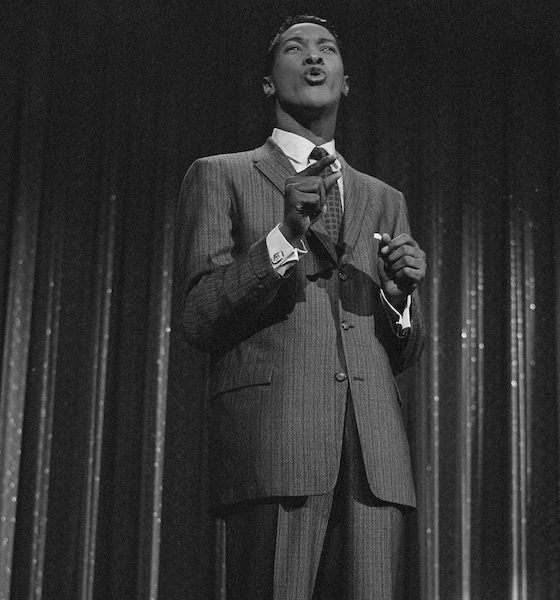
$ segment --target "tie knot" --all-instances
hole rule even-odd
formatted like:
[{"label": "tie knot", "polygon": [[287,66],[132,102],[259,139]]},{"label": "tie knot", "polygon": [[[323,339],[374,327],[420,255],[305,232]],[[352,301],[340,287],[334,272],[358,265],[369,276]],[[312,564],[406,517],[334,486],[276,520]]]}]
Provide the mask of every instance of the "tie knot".
[{"label": "tie knot", "polygon": [[319,147],[315,147],[309,156],[309,158],[317,161],[324,157],[328,155],[328,152],[323,148]]}]

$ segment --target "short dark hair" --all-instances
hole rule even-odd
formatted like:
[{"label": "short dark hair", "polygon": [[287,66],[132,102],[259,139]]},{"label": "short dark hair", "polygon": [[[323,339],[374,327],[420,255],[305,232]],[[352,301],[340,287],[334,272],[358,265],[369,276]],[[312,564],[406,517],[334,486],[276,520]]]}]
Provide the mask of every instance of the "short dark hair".
[{"label": "short dark hair", "polygon": [[326,19],[313,15],[299,15],[287,17],[280,26],[269,44],[265,67],[265,75],[270,75],[273,65],[280,37],[287,30],[294,25],[301,23],[311,23],[319,25],[328,30],[333,36],[340,51],[341,49],[341,44],[340,39],[334,27]]}]

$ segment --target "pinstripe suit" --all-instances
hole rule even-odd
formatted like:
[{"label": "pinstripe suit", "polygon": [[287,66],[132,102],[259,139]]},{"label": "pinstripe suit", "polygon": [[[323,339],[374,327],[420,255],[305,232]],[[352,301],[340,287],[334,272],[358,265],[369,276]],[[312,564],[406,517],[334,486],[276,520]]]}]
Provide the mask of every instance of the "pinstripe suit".
[{"label": "pinstripe suit", "polygon": [[210,464],[216,503],[228,504],[266,497],[319,495],[333,490],[339,470],[348,388],[351,392],[367,480],[374,495],[384,501],[413,507],[415,500],[408,448],[393,374],[405,370],[419,355],[423,341],[423,322],[414,296],[411,307],[412,329],[406,338],[396,336],[380,299],[377,266],[378,243],[372,235],[376,230],[394,235],[409,231],[406,208],[402,194],[375,178],[355,171],[341,158],[345,195],[342,256],[338,256],[319,218],[305,236],[309,252],[284,279],[271,268],[265,236],[284,216],[284,180],[295,172],[284,153],[270,140],[254,151],[198,159],[190,168],[182,186],[177,222],[177,272],[184,298],[183,323],[187,338],[196,347],[211,354],[210,396],[209,400]]}]

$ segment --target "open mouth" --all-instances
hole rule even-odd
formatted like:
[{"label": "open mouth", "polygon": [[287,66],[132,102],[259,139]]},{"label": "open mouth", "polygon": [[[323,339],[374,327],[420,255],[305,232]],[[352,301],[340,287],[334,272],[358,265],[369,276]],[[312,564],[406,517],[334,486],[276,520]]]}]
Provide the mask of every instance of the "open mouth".
[{"label": "open mouth", "polygon": [[312,67],[304,72],[303,76],[306,82],[310,85],[320,85],[324,83],[326,79],[326,73],[320,68],[316,67]]}]

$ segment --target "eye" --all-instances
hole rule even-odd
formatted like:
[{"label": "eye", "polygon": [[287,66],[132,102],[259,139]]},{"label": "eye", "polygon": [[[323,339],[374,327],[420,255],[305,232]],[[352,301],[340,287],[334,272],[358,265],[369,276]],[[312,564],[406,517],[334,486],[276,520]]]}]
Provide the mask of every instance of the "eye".
[{"label": "eye", "polygon": [[336,53],[337,51],[335,47],[331,46],[324,46],[320,49],[325,52],[329,52]]},{"label": "eye", "polygon": [[290,52],[299,51],[301,50],[300,46],[296,45],[290,45],[285,48],[285,52]]}]

